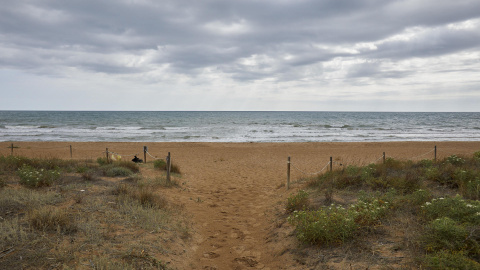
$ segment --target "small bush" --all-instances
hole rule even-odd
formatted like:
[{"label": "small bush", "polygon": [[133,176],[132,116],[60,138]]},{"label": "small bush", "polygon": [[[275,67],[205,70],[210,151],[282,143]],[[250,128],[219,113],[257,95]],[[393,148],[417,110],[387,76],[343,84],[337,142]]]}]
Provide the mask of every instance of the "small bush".
[{"label": "small bush", "polygon": [[133,172],[127,168],[121,167],[110,167],[112,168],[108,168],[105,172],[105,175],[109,177],[125,177],[129,176],[133,174]]},{"label": "small bush", "polygon": [[297,194],[295,195],[291,195],[287,200],[286,206],[285,208],[287,213],[290,213],[296,210],[305,210],[309,207],[310,203],[308,198],[308,194],[307,192],[303,190],[299,190]]},{"label": "small bush", "polygon": [[419,162],[419,163],[422,167],[427,168],[429,168],[433,166],[434,164],[434,162],[432,160],[428,159],[424,159]]},{"label": "small bush", "polygon": [[166,163],[165,161],[161,159],[156,159],[158,160],[155,160],[153,164],[154,166],[154,168],[162,170],[166,170]]},{"label": "small bush", "polygon": [[446,217],[450,218],[455,221],[462,223],[468,223],[478,225],[480,225],[480,201],[465,200],[459,195],[452,198],[442,198],[434,199],[430,202],[426,202],[422,207],[424,214],[427,219],[432,220],[439,218]]},{"label": "small bush", "polygon": [[[166,170],[166,161],[165,161],[161,159],[158,159],[154,161],[154,168],[161,170]],[[181,174],[179,166],[175,165],[177,164],[172,163],[170,172],[173,173]]]},{"label": "small bush", "polygon": [[333,205],[314,211],[294,211],[288,219],[288,221],[296,227],[297,237],[300,241],[310,244],[322,244],[341,243],[348,239],[352,238],[355,234],[358,228],[353,211],[350,211],[340,206]]},{"label": "small bush", "polygon": [[24,165],[16,172],[20,178],[20,184],[29,187],[33,187],[50,186],[53,182],[59,178],[60,174],[59,170],[54,170],[36,169],[28,165]]},{"label": "small bush", "polygon": [[425,250],[430,252],[433,251],[445,250],[456,251],[464,251],[467,249],[475,248],[474,242],[468,239],[469,233],[466,227],[460,225],[455,221],[447,217],[443,217],[434,220],[428,225],[422,238],[424,245]]},{"label": "small bush", "polygon": [[6,177],[2,175],[0,175],[0,188],[1,188],[7,185]]},{"label": "small bush", "polygon": [[333,204],[328,207],[324,207],[317,210],[309,210],[295,211],[289,216],[288,220],[292,225],[296,226],[297,237],[300,241],[311,244],[320,244],[341,243],[348,239],[352,238],[356,234],[358,230],[364,226],[370,226],[379,223],[380,219],[385,216],[389,208],[389,202],[374,198],[370,200],[361,200],[347,208]]},{"label": "small bush", "polygon": [[418,189],[412,193],[405,196],[405,197],[410,205],[419,206],[421,206],[426,203],[426,202],[431,200],[432,196],[430,192],[428,190]]},{"label": "small bush", "polygon": [[451,164],[454,165],[458,166],[464,164],[465,162],[465,160],[455,155],[450,155],[452,156],[447,157],[445,161],[446,162]]},{"label": "small bush", "polygon": [[474,159],[479,160],[480,160],[480,151],[478,151],[473,154]]},{"label": "small bush", "polygon": [[474,179],[466,181],[461,183],[460,187],[460,191],[462,195],[466,198],[475,200],[479,200],[480,198],[480,177],[475,177]]},{"label": "small bush", "polygon": [[122,161],[114,163],[116,166],[120,166],[121,167],[126,168],[135,173],[138,173],[140,170],[139,166],[135,163],[127,161]]},{"label": "small bush", "polygon": [[39,209],[32,210],[29,214],[28,218],[30,225],[36,229],[44,231],[54,231],[67,233],[76,231],[76,227],[69,216],[67,211],[63,209],[58,208],[51,206],[46,206]]},{"label": "small bush", "polygon": [[442,251],[427,255],[424,260],[424,265],[426,269],[439,270],[480,270],[480,264],[464,255],[460,252],[455,252]]},{"label": "small bush", "polygon": [[109,164],[106,158],[99,157],[97,158],[97,162],[100,166],[104,166]]}]

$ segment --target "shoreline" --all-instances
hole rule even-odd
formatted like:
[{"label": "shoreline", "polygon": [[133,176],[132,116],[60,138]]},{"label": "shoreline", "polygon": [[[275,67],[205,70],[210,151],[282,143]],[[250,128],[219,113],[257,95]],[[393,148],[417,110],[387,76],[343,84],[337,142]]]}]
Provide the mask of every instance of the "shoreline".
[{"label": "shoreline", "polygon": [[382,156],[384,151],[387,158],[419,160],[424,158],[433,159],[435,145],[437,149],[437,160],[452,155],[471,155],[475,152],[480,150],[480,141],[422,141],[362,142],[252,142],[146,142],[66,142],[48,141],[42,142],[23,141],[19,142],[0,142],[0,156],[7,156],[12,154],[11,144],[14,146],[13,155],[41,158],[82,159],[95,159],[106,156],[106,150],[121,156],[125,160],[130,160],[135,154],[142,158],[144,157],[143,147],[147,145],[147,163],[156,158],[164,158],[170,151],[176,160],[188,163],[189,157],[198,155],[221,156],[232,151],[238,155],[250,155],[265,152],[269,153],[268,158],[279,160],[286,160],[288,156],[298,159],[322,163],[332,157],[336,162],[360,165],[373,161]]}]

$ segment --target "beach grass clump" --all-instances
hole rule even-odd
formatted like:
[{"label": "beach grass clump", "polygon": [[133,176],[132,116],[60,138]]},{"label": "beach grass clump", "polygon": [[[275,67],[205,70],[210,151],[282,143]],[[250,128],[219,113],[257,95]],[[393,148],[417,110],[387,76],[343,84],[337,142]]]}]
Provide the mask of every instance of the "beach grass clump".
[{"label": "beach grass clump", "polygon": [[310,207],[310,203],[307,192],[303,190],[299,190],[296,195],[291,195],[291,196],[287,198],[287,202],[285,207],[286,213],[290,213],[296,210],[305,210]]},{"label": "beach grass clump", "polygon": [[426,255],[423,260],[423,264],[426,269],[443,270],[443,269],[460,270],[480,270],[480,263],[466,256],[461,252],[440,251]]},{"label": "beach grass clump", "polygon": [[177,187],[180,185],[179,184],[178,180],[174,179],[170,179],[170,181],[169,182],[165,176],[158,176],[154,178],[144,178],[137,182],[138,186],[142,188],[149,188],[147,187],[154,188],[160,187],[167,188]]},{"label": "beach grass clump", "polygon": [[162,159],[158,159],[153,162],[154,168],[161,170],[166,170],[166,161]]},{"label": "beach grass clump", "polygon": [[[161,170],[167,170],[167,165],[166,161],[165,161],[161,159],[158,159],[154,161],[154,168]],[[180,167],[172,162],[170,166],[171,166],[170,171],[172,173],[181,174]]]},{"label": "beach grass clump", "polygon": [[152,188],[148,186],[143,187],[135,186],[123,183],[117,186],[112,190],[112,194],[119,196],[118,201],[122,202],[126,201],[131,201],[138,202],[142,207],[146,208],[150,208],[163,209],[167,208],[168,202],[162,195],[156,194]]},{"label": "beach grass clump", "polygon": [[121,167],[111,166],[113,167],[106,168],[104,172],[104,175],[108,177],[127,177],[133,174],[133,172],[127,168]]},{"label": "beach grass clump", "polygon": [[71,233],[76,231],[77,229],[76,225],[70,217],[66,209],[64,209],[52,206],[45,206],[35,209],[31,210],[28,216],[28,220],[31,226],[37,230],[46,231],[55,231],[65,233]]},{"label": "beach grass clump", "polygon": [[33,188],[52,185],[56,179],[57,180],[60,176],[60,173],[58,169],[47,170],[42,168],[43,169],[37,169],[31,166],[27,165],[23,165],[19,170],[18,168],[17,174],[20,178],[20,184],[24,185],[24,186]]}]

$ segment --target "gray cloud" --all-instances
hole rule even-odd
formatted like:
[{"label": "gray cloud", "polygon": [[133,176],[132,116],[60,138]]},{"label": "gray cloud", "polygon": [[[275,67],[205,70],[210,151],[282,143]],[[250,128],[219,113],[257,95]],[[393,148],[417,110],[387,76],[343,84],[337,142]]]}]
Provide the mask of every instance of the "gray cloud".
[{"label": "gray cloud", "polygon": [[[343,81],[343,85],[359,85],[358,79],[369,78],[374,80],[407,78],[416,75],[416,71],[402,68],[404,61],[414,58],[427,60],[439,56],[452,56],[458,53],[480,53],[480,2],[476,0],[442,1],[396,0],[392,1],[376,0],[352,1],[343,0],[299,1],[280,0],[210,1],[178,0],[150,1],[105,0],[101,1],[83,0],[60,1],[53,0],[21,1],[5,0],[0,11],[0,69],[14,69],[36,74],[55,76],[65,68],[74,68],[87,72],[120,75],[144,74],[143,78],[148,78],[152,72],[162,72],[166,77],[179,76],[201,77],[207,72],[214,77],[246,84],[267,78],[275,83],[309,81],[313,83]],[[477,73],[480,62],[472,62],[465,68]],[[446,65],[445,71],[453,70]]]}]

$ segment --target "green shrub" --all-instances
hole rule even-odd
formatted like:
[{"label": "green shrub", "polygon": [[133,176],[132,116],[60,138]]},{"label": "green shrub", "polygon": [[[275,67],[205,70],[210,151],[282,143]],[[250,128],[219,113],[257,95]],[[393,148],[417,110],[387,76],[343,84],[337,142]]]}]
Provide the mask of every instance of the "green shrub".
[{"label": "green shrub", "polygon": [[2,175],[0,175],[0,188],[1,188],[7,185],[6,177]]},{"label": "green shrub", "polygon": [[433,166],[434,164],[434,162],[432,160],[428,159],[424,159],[419,162],[419,163],[422,167],[427,168],[429,168]]},{"label": "green shrub", "polygon": [[109,177],[126,177],[132,175],[133,173],[130,169],[122,167],[110,167],[112,168],[108,168],[105,172],[105,175]]},{"label": "green shrub", "polygon": [[479,200],[480,198],[480,177],[475,177],[474,179],[466,181],[461,183],[460,188],[462,195],[466,198],[475,200]]},{"label": "green shrub", "polygon": [[432,220],[439,218],[446,217],[461,223],[469,223],[477,225],[480,225],[480,202],[471,200],[465,200],[459,195],[452,198],[442,198],[434,199],[430,202],[426,202],[422,207],[424,214],[427,219]]},{"label": "green shrub", "polygon": [[454,165],[458,166],[463,164],[465,163],[465,159],[463,159],[455,155],[450,155],[452,156],[447,157],[445,161],[446,162],[451,164]]},{"label": "green shrub", "polygon": [[16,172],[20,178],[20,184],[29,187],[33,187],[50,186],[53,182],[59,178],[60,174],[59,170],[54,170],[36,169],[28,165],[24,165]]},{"label": "green shrub", "polygon": [[139,164],[129,161],[119,161],[114,163],[115,165],[121,167],[126,168],[135,173],[137,173],[141,170],[140,169],[138,165]]},{"label": "green shrub", "polygon": [[[161,170],[166,170],[166,161],[165,161],[161,159],[158,159],[154,161],[154,168]],[[172,163],[171,165],[170,172],[173,173],[181,174],[179,166],[175,165],[177,164]]]},{"label": "green shrub", "polygon": [[420,206],[427,202],[428,201],[430,201],[432,196],[430,192],[427,190],[421,189],[419,189],[410,194],[406,195],[406,198],[409,204],[412,205],[416,206]]},{"label": "green shrub", "polygon": [[294,211],[288,219],[288,221],[296,227],[297,237],[300,241],[310,244],[322,244],[341,243],[348,239],[352,238],[355,234],[358,228],[358,226],[355,221],[355,217],[354,212],[339,206],[332,205],[315,211]]},{"label": "green shrub", "polygon": [[367,199],[359,200],[356,204],[352,205],[350,211],[354,211],[355,220],[357,224],[364,226],[374,225],[379,222],[381,218],[385,216],[389,208],[389,203],[381,199],[375,198]]},{"label": "green shrub", "polygon": [[434,251],[444,250],[457,251],[464,251],[467,249],[475,248],[474,240],[468,239],[469,233],[466,227],[458,224],[457,222],[453,220],[448,217],[442,217],[434,220],[427,226],[425,232],[422,237],[422,241],[424,245],[425,250],[429,252]]},{"label": "green shrub", "polygon": [[474,159],[479,160],[480,160],[480,151],[478,151],[473,154]]},{"label": "green shrub", "polygon": [[166,170],[166,163],[165,161],[161,159],[158,159],[153,162],[154,168],[162,170]]},{"label": "green shrub", "polygon": [[299,190],[297,194],[295,195],[291,195],[289,198],[288,196],[286,206],[285,208],[287,213],[290,213],[296,210],[305,210],[309,207],[310,203],[308,198],[308,194],[307,192],[303,190]]},{"label": "green shrub", "polygon": [[104,166],[109,164],[106,158],[99,157],[97,158],[97,162],[100,166]]},{"label": "green shrub", "polygon": [[296,226],[297,237],[300,241],[311,244],[320,244],[341,243],[348,239],[352,238],[356,234],[358,230],[364,226],[369,226],[379,223],[381,218],[385,216],[389,208],[389,203],[385,201],[375,198],[369,200],[361,200],[347,208],[333,204],[328,207],[324,207],[317,210],[309,210],[295,211],[289,216],[288,220],[292,225]]},{"label": "green shrub", "polygon": [[464,255],[460,252],[455,252],[442,251],[427,255],[424,260],[424,265],[426,269],[439,270],[480,270],[480,264]]}]

